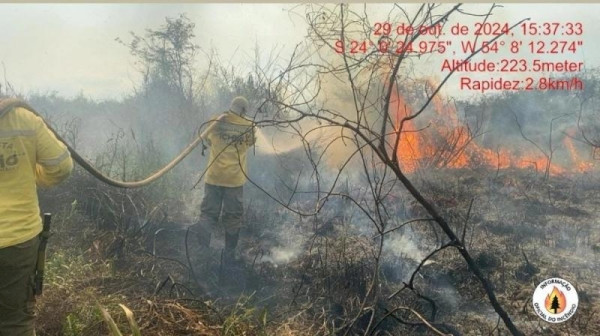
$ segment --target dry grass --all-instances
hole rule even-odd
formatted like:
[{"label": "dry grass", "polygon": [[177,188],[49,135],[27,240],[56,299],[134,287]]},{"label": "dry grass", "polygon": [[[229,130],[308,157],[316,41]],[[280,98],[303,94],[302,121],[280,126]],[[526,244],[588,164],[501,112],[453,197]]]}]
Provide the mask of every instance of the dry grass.
[{"label": "dry grass", "polygon": [[[38,300],[38,336],[106,335],[107,329],[95,306],[96,300],[109,310],[116,322],[126,330],[128,323],[118,304],[124,304],[132,310],[143,335],[280,335],[287,336],[330,335],[355,316],[372,277],[374,245],[373,238],[351,234],[340,226],[314,236],[292,262],[276,267],[268,262],[258,260],[248,275],[256,287],[264,289],[254,293],[212,291],[212,296],[198,296],[186,267],[168,260],[157,260],[140,250],[130,249],[120,258],[106,258],[107,248],[115,238],[109,234],[99,234],[83,214],[70,206],[56,216],[56,235],[52,238],[45,293]],[[467,244],[480,267],[493,283],[498,297],[525,335],[594,335],[600,328],[600,303],[595,295],[600,289],[597,279],[600,275],[597,246],[600,242],[594,214],[600,205],[596,193],[597,180],[584,183],[564,177],[554,177],[542,184],[529,172],[507,172],[494,178],[461,171],[448,171],[429,180],[428,196],[441,207],[457,228],[462,228],[466,211],[472,198],[476,196],[466,233]],[[377,321],[387,309],[399,306],[411,307],[437,326],[451,325],[465,335],[505,335],[506,331],[488,305],[486,297],[458,254],[450,249],[439,254],[423,268],[415,283],[420,293],[435,301],[436,316],[433,321],[431,304],[411,293],[404,293],[391,301],[374,300]],[[580,306],[574,318],[560,325],[546,325],[532,312],[531,297],[535,285],[544,279],[558,275],[572,281],[580,293]],[[408,256],[386,255],[383,260],[381,283],[377,292],[383,297],[397,289],[417,264]],[[413,225],[411,243],[424,251],[436,242],[429,224]],[[381,327],[392,334],[416,335],[427,334],[427,329],[404,325],[388,318]],[[157,284],[161,283],[170,275],[178,285],[171,283],[156,295]],[[355,325],[355,332],[365,327],[368,320],[363,314]],[[407,212],[418,217],[419,209],[414,205]],[[197,268],[197,272],[212,272],[210,266]],[[214,278],[201,273],[200,282]],[[408,313],[400,317],[415,321]],[[76,241],[82,248],[72,247]]]}]

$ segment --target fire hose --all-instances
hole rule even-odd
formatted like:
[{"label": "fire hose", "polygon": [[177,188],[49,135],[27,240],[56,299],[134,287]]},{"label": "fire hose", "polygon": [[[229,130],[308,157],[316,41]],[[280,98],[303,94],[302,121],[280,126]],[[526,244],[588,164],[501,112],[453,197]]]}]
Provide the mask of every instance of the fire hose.
[{"label": "fire hose", "polygon": [[[122,181],[111,178],[105,175],[94,167],[85,159],[54,130],[47,122],[47,126],[57,139],[64,143],[71,154],[72,158],[76,162],[93,176],[99,180],[111,186],[122,188],[138,188],[148,185],[168,172],[180,162],[188,155],[203,141],[199,136],[182,150],[179,155],[163,167],[142,180],[134,181]],[[0,111],[5,109],[21,107],[28,110],[40,118],[44,119],[36,110],[23,100],[15,98],[8,98],[0,101]]]}]

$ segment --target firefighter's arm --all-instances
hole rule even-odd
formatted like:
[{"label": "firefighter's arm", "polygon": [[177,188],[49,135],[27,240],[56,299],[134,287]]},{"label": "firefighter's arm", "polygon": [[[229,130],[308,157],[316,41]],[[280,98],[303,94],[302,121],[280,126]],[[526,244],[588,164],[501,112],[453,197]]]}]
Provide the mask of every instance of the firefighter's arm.
[{"label": "firefighter's arm", "polygon": [[37,140],[36,161],[36,182],[42,186],[52,186],[58,184],[69,176],[73,168],[73,162],[69,152],[65,145],[57,139],[53,133],[48,128],[41,118],[37,117],[36,123],[36,136]]},{"label": "firefighter's arm", "polygon": [[[202,142],[202,148],[201,155],[203,156],[205,155],[205,151],[208,147],[207,148],[207,143],[210,147],[211,144],[209,135],[212,130],[214,127],[215,122],[216,121],[213,120],[209,121],[208,125],[204,131],[198,135],[201,138]],[[201,128],[199,128],[198,132],[200,132]]]},{"label": "firefighter's arm", "polygon": [[214,128],[216,123],[214,120],[210,120],[212,121],[209,121],[208,125],[203,132],[199,134],[199,136],[202,140],[210,145],[210,141],[209,139],[210,131],[211,133]]},{"label": "firefighter's arm", "polygon": [[211,120],[207,122],[207,126],[203,132],[199,134],[199,136],[202,140],[210,145],[210,135],[215,128],[218,122],[227,116],[225,114],[221,114],[219,117],[211,119]]}]

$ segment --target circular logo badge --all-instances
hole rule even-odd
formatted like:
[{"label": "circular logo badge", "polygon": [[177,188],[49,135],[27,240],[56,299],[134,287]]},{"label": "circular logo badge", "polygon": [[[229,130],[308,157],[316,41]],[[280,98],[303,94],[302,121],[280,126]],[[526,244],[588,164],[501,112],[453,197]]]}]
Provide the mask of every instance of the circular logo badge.
[{"label": "circular logo badge", "polygon": [[533,304],[534,310],[539,317],[548,322],[553,323],[559,323],[564,322],[571,318],[576,312],[578,305],[578,295],[572,284],[565,280],[560,278],[551,278],[545,280],[538,285],[533,295]]}]

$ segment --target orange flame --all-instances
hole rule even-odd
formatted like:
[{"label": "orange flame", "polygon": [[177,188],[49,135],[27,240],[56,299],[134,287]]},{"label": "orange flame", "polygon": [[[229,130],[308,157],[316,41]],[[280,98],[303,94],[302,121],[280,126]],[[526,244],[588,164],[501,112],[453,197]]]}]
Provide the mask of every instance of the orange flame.
[{"label": "orange flame", "polygon": [[[499,148],[495,150],[478,145],[471,137],[468,127],[460,122],[455,106],[444,103],[442,97],[438,94],[433,98],[432,103],[436,114],[427,127],[417,127],[412,119],[408,120],[404,119],[414,113],[403,97],[394,89],[390,104],[390,114],[394,120],[394,129],[396,133],[392,138],[391,144],[398,142],[396,154],[401,168],[408,173],[414,172],[421,168],[427,167],[448,168],[462,168],[482,165],[498,169],[514,168],[531,169],[543,173],[547,170],[550,175],[557,175],[566,173],[567,169],[554,163],[548,164],[548,159],[544,154],[533,151],[518,155],[512,153],[506,148]],[[581,159],[570,138],[566,137],[564,142],[565,147],[569,150],[573,164],[580,173],[592,169],[592,164]],[[428,84],[434,88],[433,83]]]},{"label": "orange flame", "polygon": [[563,292],[554,287],[551,293],[549,293],[545,300],[545,307],[547,311],[553,314],[559,314],[564,311],[567,305],[567,301],[565,296]]}]

